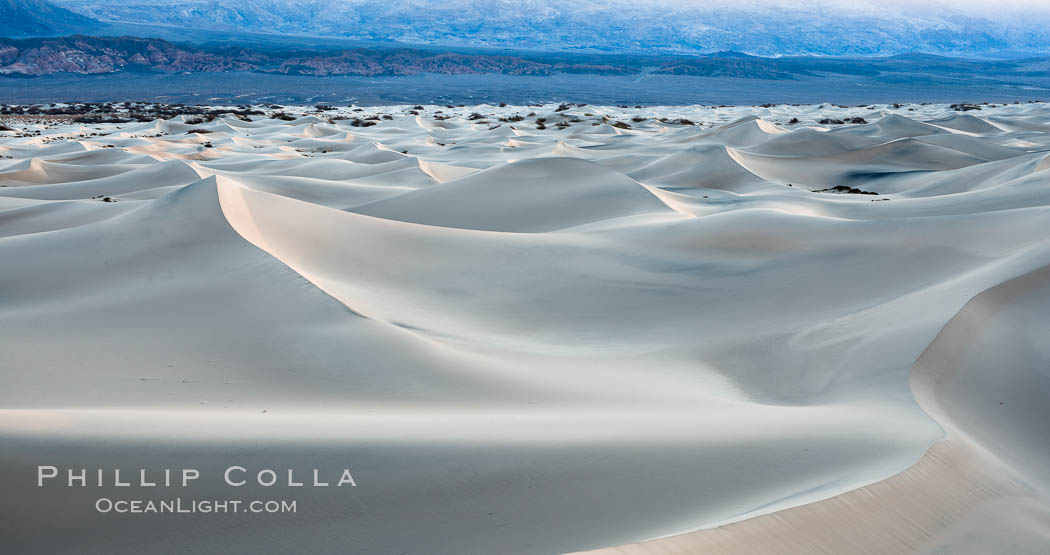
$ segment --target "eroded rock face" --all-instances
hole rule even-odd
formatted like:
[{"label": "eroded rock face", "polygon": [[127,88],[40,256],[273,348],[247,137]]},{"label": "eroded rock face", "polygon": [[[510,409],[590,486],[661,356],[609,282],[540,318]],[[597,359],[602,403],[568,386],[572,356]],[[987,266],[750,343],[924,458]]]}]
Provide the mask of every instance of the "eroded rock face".
[{"label": "eroded rock face", "polygon": [[69,37],[42,39],[11,40],[5,45],[0,46],[0,61],[5,63],[0,72],[8,74],[41,75],[63,72],[85,74],[109,73],[132,68],[166,72],[178,72],[182,71],[207,72],[235,70],[244,71],[253,69],[253,65],[237,59],[200,50],[179,47],[162,40],[130,38],[106,38],[75,36]]},{"label": "eroded rock face", "polygon": [[125,70],[142,70],[162,72],[198,72],[253,71],[313,75],[409,75],[423,73],[463,74],[470,73],[500,73],[518,75],[543,75],[565,70],[601,73],[630,73],[630,69],[582,64],[550,64],[508,56],[469,55],[449,53],[429,53],[407,49],[373,50],[360,49],[321,53],[268,53],[245,49],[229,49],[213,52],[198,48],[179,46],[160,39],[122,38],[74,36],[57,38],[15,40],[7,39],[0,40],[0,73],[36,76],[64,72],[84,74],[110,73]]}]

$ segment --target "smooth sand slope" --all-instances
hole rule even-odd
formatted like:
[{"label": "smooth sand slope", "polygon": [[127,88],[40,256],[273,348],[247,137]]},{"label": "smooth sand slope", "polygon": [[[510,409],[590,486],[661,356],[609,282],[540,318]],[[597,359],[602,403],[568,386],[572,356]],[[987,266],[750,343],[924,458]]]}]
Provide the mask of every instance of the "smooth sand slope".
[{"label": "smooth sand slope", "polygon": [[[388,107],[320,112],[287,108],[291,121],[260,116],[95,125],[18,123],[0,137],[0,526],[0,551],[17,553],[283,553],[862,553],[1044,553],[1050,550],[1050,373],[1050,108],[1031,104],[987,107],[963,114],[942,106],[653,107]],[[35,487],[38,464],[87,469],[197,468],[203,477],[189,488]],[[284,499],[298,502],[296,514],[116,515],[95,512],[96,499]],[[221,472],[231,465],[308,474],[316,468],[332,482],[349,466],[357,488],[226,486]],[[861,116],[868,124],[818,123]]]}]

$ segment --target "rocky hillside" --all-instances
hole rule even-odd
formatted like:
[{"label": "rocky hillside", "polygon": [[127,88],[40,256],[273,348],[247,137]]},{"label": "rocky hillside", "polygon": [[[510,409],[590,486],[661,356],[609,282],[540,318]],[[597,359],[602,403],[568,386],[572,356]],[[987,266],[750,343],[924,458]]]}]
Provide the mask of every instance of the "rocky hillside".
[{"label": "rocky hillside", "polygon": [[92,37],[79,35],[59,38],[0,39],[0,74],[11,76],[36,76],[60,73],[95,74],[132,71],[165,73],[247,71],[295,75],[348,75],[359,76],[410,75],[423,73],[464,74],[496,73],[512,75],[546,75],[558,73],[627,74],[638,71],[629,67],[601,64],[530,60],[514,56],[469,54],[396,48],[386,49],[357,49],[333,51],[274,51],[237,47],[207,48],[176,44],[164,40],[129,37]]},{"label": "rocky hillside", "polygon": [[995,81],[1013,82],[1021,77],[1044,88],[1050,85],[1050,59],[1044,57],[1010,60],[984,61],[915,54],[876,58],[790,57],[766,58],[727,52],[698,56],[632,56],[601,54],[572,54],[531,51],[497,55],[473,49],[452,51],[399,48],[293,49],[252,46],[192,46],[153,38],[74,36],[52,38],[0,39],[0,77],[30,77],[57,74],[105,74],[123,72],[168,74],[184,73],[250,72],[283,75],[334,76],[398,76],[424,74],[490,74],[542,76],[560,74],[624,75],[680,75],[775,80],[811,79],[831,75],[870,78],[884,83],[913,82],[916,75],[945,84],[969,83],[977,74],[987,83]]}]

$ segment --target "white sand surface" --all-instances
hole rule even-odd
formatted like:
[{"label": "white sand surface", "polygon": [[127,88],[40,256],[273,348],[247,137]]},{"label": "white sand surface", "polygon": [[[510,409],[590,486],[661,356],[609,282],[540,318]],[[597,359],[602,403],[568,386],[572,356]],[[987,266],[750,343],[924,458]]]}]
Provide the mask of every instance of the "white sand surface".
[{"label": "white sand surface", "polygon": [[[393,106],[325,111],[285,107],[293,120],[223,116],[197,124],[188,118],[124,124],[23,123],[0,137],[0,547],[2,553],[569,553],[1047,553],[1050,546],[1050,189],[1050,107],[1019,103],[961,113],[942,105],[717,107],[486,106]],[[202,478],[187,488],[36,486],[37,465],[93,469],[196,468]],[[295,514],[103,514],[94,510],[97,498],[171,499],[277,499],[298,501]],[[230,465],[325,473],[334,482],[343,468],[351,468],[358,487],[227,486],[221,474]],[[840,186],[874,194],[819,192]],[[857,117],[867,124],[819,122]]]}]

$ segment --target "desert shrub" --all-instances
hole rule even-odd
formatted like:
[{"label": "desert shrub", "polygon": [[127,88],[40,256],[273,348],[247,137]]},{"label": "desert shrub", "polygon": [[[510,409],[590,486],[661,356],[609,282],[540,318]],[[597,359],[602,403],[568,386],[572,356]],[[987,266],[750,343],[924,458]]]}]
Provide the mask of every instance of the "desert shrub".
[{"label": "desert shrub", "polygon": [[874,195],[878,195],[878,193],[862,190],[843,185],[839,185],[833,187],[814,191],[812,192],[822,193],[827,192],[845,194]]},{"label": "desert shrub", "polygon": [[73,119],[73,122],[77,123],[92,124],[115,123],[128,123],[132,120],[122,118],[87,115]]}]

